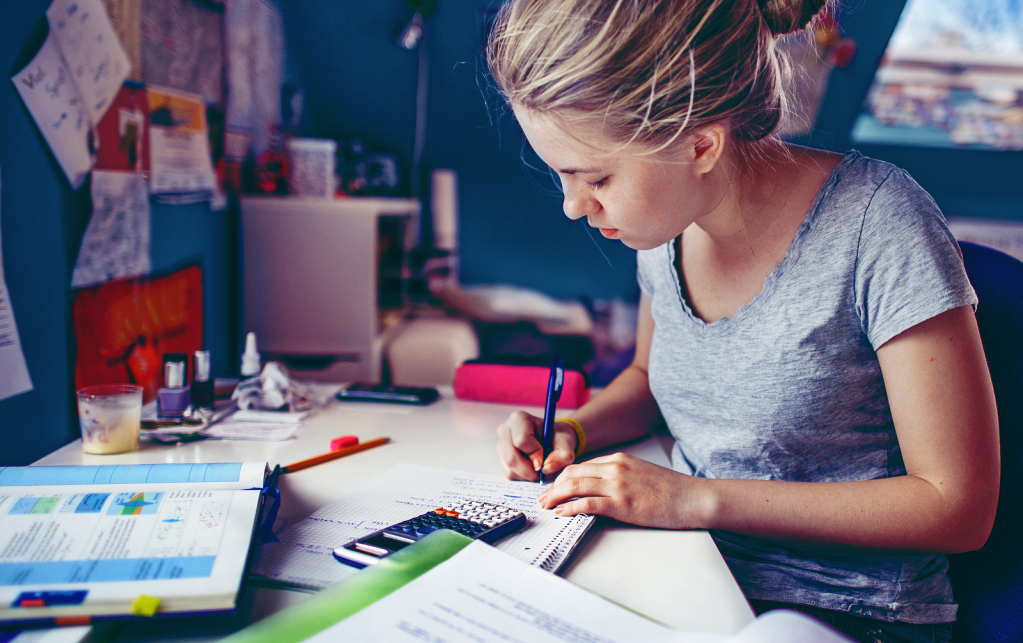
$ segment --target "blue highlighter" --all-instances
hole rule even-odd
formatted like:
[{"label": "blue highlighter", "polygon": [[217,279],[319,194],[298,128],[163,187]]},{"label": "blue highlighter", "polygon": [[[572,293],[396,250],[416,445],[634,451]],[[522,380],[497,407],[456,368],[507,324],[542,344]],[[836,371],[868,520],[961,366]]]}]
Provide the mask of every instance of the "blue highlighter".
[{"label": "blue highlighter", "polygon": [[[553,449],[554,427],[556,406],[561,394],[564,382],[564,364],[562,359],[559,355],[555,355],[552,361],[547,391],[543,425],[543,458],[544,462]],[[542,467],[539,473],[539,483],[544,485],[545,479]]]}]

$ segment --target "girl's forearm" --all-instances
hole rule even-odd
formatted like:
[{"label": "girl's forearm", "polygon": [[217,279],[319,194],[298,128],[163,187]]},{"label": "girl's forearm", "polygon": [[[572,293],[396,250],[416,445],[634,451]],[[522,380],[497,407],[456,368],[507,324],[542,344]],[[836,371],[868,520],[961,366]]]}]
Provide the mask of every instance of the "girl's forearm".
[{"label": "girl's forearm", "polygon": [[816,483],[751,480],[692,479],[691,497],[681,502],[692,502],[701,527],[840,550],[867,549],[907,552],[952,553],[974,550],[982,546],[991,530],[997,501],[997,491],[987,497],[971,497],[957,484],[937,485],[918,476],[909,475],[878,480]]},{"label": "girl's forearm", "polygon": [[656,421],[660,420],[660,412],[650,392],[646,371],[633,363],[616,378],[595,398],[570,415],[583,425],[587,439],[587,451],[599,450],[617,443],[639,438],[647,434]]}]

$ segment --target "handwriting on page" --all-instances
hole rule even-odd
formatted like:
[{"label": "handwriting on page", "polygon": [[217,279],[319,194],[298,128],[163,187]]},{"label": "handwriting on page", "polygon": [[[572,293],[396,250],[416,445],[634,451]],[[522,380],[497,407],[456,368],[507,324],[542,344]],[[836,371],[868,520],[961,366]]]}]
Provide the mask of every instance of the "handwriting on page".
[{"label": "handwriting on page", "polygon": [[55,0],[46,11],[52,32],[56,31],[56,38],[65,61],[74,75],[74,82],[78,87],[91,123],[96,125],[119,90],[130,69],[130,62],[117,37],[100,0]]},{"label": "handwriting on page", "polygon": [[40,129],[73,187],[78,189],[92,167],[95,142],[92,138],[92,132],[128,74],[130,64],[112,28],[100,0],[55,0],[46,12],[50,30],[43,45],[29,64],[11,79]]},{"label": "handwriting on page", "polygon": [[526,514],[528,523],[523,530],[499,541],[496,547],[531,564],[553,572],[564,561],[592,522],[592,516],[563,518],[540,508],[536,500],[542,488],[535,483],[509,481],[496,477],[403,464],[395,467],[369,485],[322,508],[306,519],[290,527],[281,534],[280,542],[262,547],[255,574],[268,580],[314,588],[326,587],[350,575],[354,570],[333,561],[332,550],[357,538],[459,499],[468,498],[509,506]]},{"label": "handwriting on page", "polygon": [[71,287],[82,288],[115,279],[148,274],[151,270],[150,249],[150,208],[145,179],[141,173],[105,171],[96,169],[90,187],[92,195],[93,213],[84,234],[78,257],[72,274]]},{"label": "handwriting on page", "polygon": [[4,273],[4,266],[2,252],[2,240],[0,240],[0,400],[32,390],[33,387],[22,348]]},{"label": "handwriting on page", "polygon": [[92,159],[90,151],[89,130],[84,102],[76,86],[66,81],[72,76],[62,59],[52,31],[40,50],[27,67],[13,77],[15,85],[73,188],[79,187],[91,169]]}]

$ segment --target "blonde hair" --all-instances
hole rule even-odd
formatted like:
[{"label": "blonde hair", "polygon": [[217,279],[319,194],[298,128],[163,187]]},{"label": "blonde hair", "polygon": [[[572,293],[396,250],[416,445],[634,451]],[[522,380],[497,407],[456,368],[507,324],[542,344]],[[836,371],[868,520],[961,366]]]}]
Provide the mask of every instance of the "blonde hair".
[{"label": "blonde hair", "polygon": [[774,44],[779,35],[803,29],[829,0],[511,0],[497,15],[488,44],[488,61],[493,77],[507,102],[567,122],[600,119],[605,137],[624,148],[635,144],[645,153],[658,153],[702,126],[723,122],[735,141],[750,143],[767,139],[777,126],[786,107],[782,84],[789,66]]}]

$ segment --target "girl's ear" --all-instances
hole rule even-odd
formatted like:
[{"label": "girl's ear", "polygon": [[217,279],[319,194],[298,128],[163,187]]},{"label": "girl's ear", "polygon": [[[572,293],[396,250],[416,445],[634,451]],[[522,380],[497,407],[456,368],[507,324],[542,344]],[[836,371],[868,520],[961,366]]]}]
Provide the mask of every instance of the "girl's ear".
[{"label": "girl's ear", "polygon": [[693,136],[692,143],[697,174],[705,174],[713,170],[723,153],[727,138],[725,128],[720,124],[713,124],[703,128]]}]

